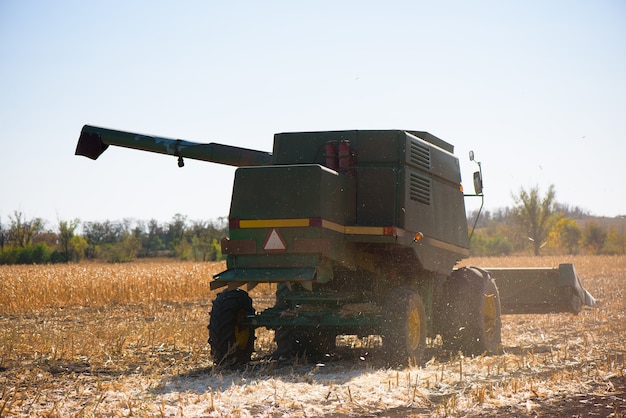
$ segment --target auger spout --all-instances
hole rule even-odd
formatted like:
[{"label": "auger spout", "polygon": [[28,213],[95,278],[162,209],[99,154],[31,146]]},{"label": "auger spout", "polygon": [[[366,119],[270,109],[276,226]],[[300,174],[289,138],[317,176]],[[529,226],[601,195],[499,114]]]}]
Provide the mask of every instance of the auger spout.
[{"label": "auger spout", "polygon": [[272,153],[214,143],[203,144],[189,141],[114,130],[89,125],[85,125],[81,131],[75,154],[95,160],[111,145],[175,156],[179,158],[179,166],[182,166],[182,158],[187,158],[239,167],[246,166],[260,166],[272,164]]}]

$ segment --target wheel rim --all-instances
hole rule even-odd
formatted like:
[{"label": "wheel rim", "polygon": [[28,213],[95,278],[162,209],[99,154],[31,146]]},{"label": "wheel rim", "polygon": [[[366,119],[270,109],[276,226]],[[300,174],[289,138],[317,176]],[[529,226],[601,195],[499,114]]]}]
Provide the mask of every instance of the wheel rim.
[{"label": "wheel rim", "polygon": [[245,349],[247,345],[249,339],[250,331],[249,327],[244,325],[238,325],[244,319],[246,312],[242,310],[238,314],[238,323],[235,327],[234,333],[235,339],[236,344],[239,349]]},{"label": "wheel rim", "polygon": [[414,309],[409,312],[408,319],[407,328],[407,345],[410,350],[414,350],[418,348],[420,344],[421,328],[421,319],[419,313],[417,309]]},{"label": "wheel rim", "polygon": [[497,317],[496,296],[495,294],[485,295],[483,306],[483,317],[484,329],[486,338],[490,341],[494,338],[496,332],[497,326]]}]

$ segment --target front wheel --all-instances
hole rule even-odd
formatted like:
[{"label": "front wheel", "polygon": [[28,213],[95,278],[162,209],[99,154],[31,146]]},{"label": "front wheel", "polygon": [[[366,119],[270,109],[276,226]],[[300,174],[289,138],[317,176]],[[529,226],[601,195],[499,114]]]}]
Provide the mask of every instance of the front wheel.
[{"label": "front wheel", "polygon": [[495,354],[499,353],[501,342],[501,310],[499,294],[495,282],[486,271],[472,267],[465,267],[454,271],[447,279],[443,287],[442,303],[438,321],[445,349],[452,350],[460,350],[466,354],[479,355],[484,353]]},{"label": "front wheel", "polygon": [[255,312],[252,305],[252,300],[246,292],[240,289],[233,289],[219,293],[213,303],[208,327],[209,333],[209,342],[213,359],[216,365],[225,365],[242,364],[249,362],[254,348],[255,332],[254,328],[246,324],[245,319],[248,315],[254,315]]},{"label": "front wheel", "polygon": [[384,307],[383,327],[382,332],[384,351],[388,361],[394,364],[403,364],[408,361],[414,364],[421,364],[425,347],[427,326],[424,304],[418,293],[410,288],[395,288],[387,295]]}]

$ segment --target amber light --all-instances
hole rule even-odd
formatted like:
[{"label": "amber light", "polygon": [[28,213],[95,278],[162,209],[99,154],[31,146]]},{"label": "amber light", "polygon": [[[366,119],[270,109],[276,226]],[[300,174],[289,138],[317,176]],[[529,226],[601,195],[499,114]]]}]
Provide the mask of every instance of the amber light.
[{"label": "amber light", "polygon": [[388,236],[396,236],[396,228],[392,226],[386,226],[388,227],[383,227],[383,235]]},{"label": "amber light", "polygon": [[461,184],[460,183],[459,188],[460,192],[462,193],[464,192],[463,185]]},{"label": "amber light", "polygon": [[417,242],[422,241],[424,237],[422,233],[421,232],[417,232],[414,236],[414,241]]}]

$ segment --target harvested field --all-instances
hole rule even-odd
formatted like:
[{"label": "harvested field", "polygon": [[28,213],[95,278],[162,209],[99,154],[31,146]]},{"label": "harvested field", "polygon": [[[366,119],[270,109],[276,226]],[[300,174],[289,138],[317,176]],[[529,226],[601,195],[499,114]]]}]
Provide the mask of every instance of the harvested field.
[{"label": "harvested field", "polygon": [[[136,263],[119,265],[87,264],[60,266],[0,266],[0,416],[262,416],[266,417],[299,416],[521,416],[626,416],[626,257],[579,257],[519,257],[467,260],[466,264],[489,267],[512,266],[554,267],[562,262],[573,262],[586,288],[601,302],[597,308],[586,309],[579,314],[503,315],[503,355],[472,358],[443,352],[436,343],[428,349],[429,362],[423,367],[386,368],[375,338],[366,341],[346,340],[333,357],[314,362],[302,360],[279,364],[261,360],[274,349],[271,331],[257,330],[256,360],[247,367],[233,370],[212,367],[206,331],[213,294],[209,289],[210,277],[225,267],[222,263]],[[259,286],[251,292],[257,311],[273,304],[273,287]]]}]

